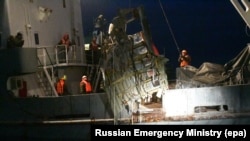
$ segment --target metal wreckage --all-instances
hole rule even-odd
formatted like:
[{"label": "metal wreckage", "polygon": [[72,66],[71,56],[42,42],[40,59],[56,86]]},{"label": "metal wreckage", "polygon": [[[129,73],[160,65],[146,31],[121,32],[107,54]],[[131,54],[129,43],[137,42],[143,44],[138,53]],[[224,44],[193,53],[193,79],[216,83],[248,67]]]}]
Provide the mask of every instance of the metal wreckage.
[{"label": "metal wreckage", "polygon": [[[249,44],[234,58],[224,65],[209,62],[205,62],[198,68],[191,66],[176,68],[176,81],[170,82],[166,73],[166,64],[169,60],[158,53],[156,48],[153,43],[147,21],[142,6],[134,9],[126,9],[120,10],[118,16],[114,18],[109,30],[109,35],[106,39],[112,42],[104,46],[104,57],[100,65],[104,78],[105,91],[107,94],[116,120],[127,114],[132,116],[133,120],[142,124],[178,124],[182,123],[189,124],[244,124],[249,123],[249,96],[248,92],[249,82]],[[127,25],[138,20],[141,24],[142,30],[136,33],[127,35],[126,30]],[[238,1],[231,1],[236,7],[241,10],[241,5],[237,5]],[[157,101],[153,102],[155,95],[161,105],[156,106]],[[244,14],[244,10],[238,11]]]},{"label": "metal wreckage", "polygon": [[[159,53],[153,42],[143,7],[137,7],[139,8],[124,9],[120,9],[117,17],[115,17],[110,25],[109,24],[108,36],[103,36],[102,57],[100,60],[100,69],[103,76],[104,87],[116,119],[119,119],[123,115],[135,113],[139,113],[150,110],[142,105],[152,102],[153,97],[160,101],[163,92],[168,89],[168,82],[165,65],[168,59],[161,55]],[[137,33],[135,33],[128,35],[127,30],[128,24],[138,24],[138,21],[141,26]],[[124,112],[124,106],[126,110]]]}]

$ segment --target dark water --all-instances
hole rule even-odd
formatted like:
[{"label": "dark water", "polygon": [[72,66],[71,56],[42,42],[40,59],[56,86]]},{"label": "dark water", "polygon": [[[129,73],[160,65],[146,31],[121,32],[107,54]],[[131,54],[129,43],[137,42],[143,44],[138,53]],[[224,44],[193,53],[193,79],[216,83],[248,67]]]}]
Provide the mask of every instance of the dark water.
[{"label": "dark water", "polygon": [[0,128],[0,139],[2,140],[6,140],[27,141],[34,141],[43,140],[47,141],[54,140],[52,141],[80,140],[90,140],[90,130],[91,124],[83,124],[77,123],[79,124],[66,124],[62,125],[58,124],[54,125],[1,125]]}]

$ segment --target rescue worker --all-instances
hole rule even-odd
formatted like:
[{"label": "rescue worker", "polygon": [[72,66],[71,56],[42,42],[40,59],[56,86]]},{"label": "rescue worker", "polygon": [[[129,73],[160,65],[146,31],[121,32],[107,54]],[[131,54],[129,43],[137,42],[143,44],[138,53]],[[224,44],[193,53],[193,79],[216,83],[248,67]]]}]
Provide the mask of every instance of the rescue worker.
[{"label": "rescue worker", "polygon": [[191,61],[191,58],[187,51],[188,50],[182,50],[182,51],[178,59],[178,60],[180,63],[180,67],[184,67],[190,65]]},{"label": "rescue worker", "polygon": [[83,94],[87,94],[92,92],[92,87],[89,81],[88,80],[86,75],[84,75],[83,74],[82,79],[80,83],[80,93]]},{"label": "rescue worker", "polygon": [[93,51],[98,51],[98,49],[100,46],[101,45],[97,44],[97,39],[94,35],[90,44],[90,49]]},{"label": "rescue worker", "polygon": [[7,46],[8,48],[21,47],[24,45],[24,42],[22,33],[18,32],[15,37],[11,35],[11,36],[8,37],[7,42]]},{"label": "rescue worker", "polygon": [[98,62],[100,54],[101,53],[99,49],[100,45],[96,43],[98,42],[96,42],[97,39],[94,35],[90,44],[90,48],[92,56],[91,55],[92,60],[92,64],[98,64]]},{"label": "rescue worker", "polygon": [[101,41],[102,37],[106,35],[105,31],[107,22],[103,15],[101,14],[95,19],[94,24],[94,29],[95,27],[93,34],[93,35],[97,37],[97,43],[100,44],[101,44]]},{"label": "rescue worker", "polygon": [[63,77],[59,79],[56,85],[56,90],[59,96],[60,96],[64,94],[65,94],[65,84],[66,76],[64,75]]},{"label": "rescue worker", "polygon": [[58,45],[66,45],[67,49],[69,49],[69,46],[72,44],[69,38],[69,34],[67,33],[65,33],[62,38],[59,42]]},{"label": "rescue worker", "polygon": [[67,33],[65,33],[58,43],[58,45],[59,45],[61,46],[57,46],[57,53],[59,61],[59,63],[64,63],[68,61],[69,60],[65,60],[68,58],[68,59],[72,58],[72,49],[70,49],[72,45],[72,42],[70,41],[69,34]]}]

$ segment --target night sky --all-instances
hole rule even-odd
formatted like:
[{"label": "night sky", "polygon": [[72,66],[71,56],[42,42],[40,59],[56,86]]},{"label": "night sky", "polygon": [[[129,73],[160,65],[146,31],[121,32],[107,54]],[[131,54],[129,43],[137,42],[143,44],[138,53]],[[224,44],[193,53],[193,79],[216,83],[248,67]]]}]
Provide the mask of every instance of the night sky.
[{"label": "night sky", "polygon": [[[178,50],[187,49],[192,58],[192,66],[199,68],[202,63],[207,62],[215,63],[223,65],[235,57],[244,48],[249,41],[250,30],[246,26],[246,24],[237,12],[229,0],[159,0],[86,0],[82,0],[84,35],[87,36],[91,36],[93,29],[93,21],[99,14],[103,14],[107,21],[111,22],[116,13],[119,8],[129,8],[141,6],[144,6],[146,17],[147,17],[152,35],[153,41],[159,49],[160,53],[165,55],[169,59],[168,66],[173,68],[178,67],[178,61],[177,61],[179,54]],[[164,11],[161,11],[163,7]],[[160,2],[162,6],[161,8]]]}]

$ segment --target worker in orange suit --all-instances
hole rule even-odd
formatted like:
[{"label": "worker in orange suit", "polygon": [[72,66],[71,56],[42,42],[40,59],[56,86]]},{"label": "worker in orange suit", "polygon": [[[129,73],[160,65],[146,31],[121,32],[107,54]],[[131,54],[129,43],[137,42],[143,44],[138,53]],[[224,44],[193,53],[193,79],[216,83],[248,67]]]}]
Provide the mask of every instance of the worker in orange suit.
[{"label": "worker in orange suit", "polygon": [[72,44],[70,40],[69,35],[68,33],[65,33],[59,42],[58,45],[65,45],[67,49],[68,50],[69,50],[69,46],[73,45]]},{"label": "worker in orange suit", "polygon": [[59,96],[63,95],[64,93],[65,95],[65,84],[66,76],[65,75],[61,78],[60,78],[56,85],[56,90]]},{"label": "worker in orange suit", "polygon": [[83,94],[87,94],[92,92],[92,87],[89,81],[88,80],[86,75],[84,75],[83,74],[82,79],[80,83],[80,93]]},{"label": "worker in orange suit", "polygon": [[187,51],[188,50],[182,50],[182,51],[178,59],[178,60],[180,63],[180,67],[184,67],[190,65],[191,61],[191,58]]}]

